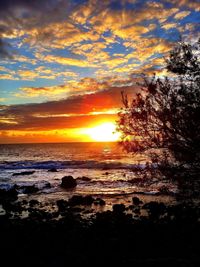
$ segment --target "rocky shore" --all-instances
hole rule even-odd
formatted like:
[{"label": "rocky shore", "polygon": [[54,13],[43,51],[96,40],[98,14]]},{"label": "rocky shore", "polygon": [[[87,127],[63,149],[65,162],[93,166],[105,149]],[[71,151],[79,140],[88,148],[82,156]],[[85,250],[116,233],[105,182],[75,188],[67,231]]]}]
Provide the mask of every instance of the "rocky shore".
[{"label": "rocky shore", "polygon": [[6,195],[1,189],[1,200],[2,211],[0,217],[0,232],[1,240],[0,245],[1,257],[1,261],[8,265],[33,266],[82,266],[86,265],[97,266],[105,264],[116,264],[122,266],[182,266],[200,266],[200,251],[199,247],[200,233],[200,207],[198,202],[187,201],[173,205],[166,205],[161,202],[152,201],[144,204],[138,197],[133,197],[131,205],[118,204],[114,204],[111,210],[98,212],[98,208],[102,207],[107,204],[104,199],[87,196],[73,196],[69,200],[61,199],[53,203],[43,203],[33,199],[29,201],[24,200],[18,201],[15,189],[11,188]]}]

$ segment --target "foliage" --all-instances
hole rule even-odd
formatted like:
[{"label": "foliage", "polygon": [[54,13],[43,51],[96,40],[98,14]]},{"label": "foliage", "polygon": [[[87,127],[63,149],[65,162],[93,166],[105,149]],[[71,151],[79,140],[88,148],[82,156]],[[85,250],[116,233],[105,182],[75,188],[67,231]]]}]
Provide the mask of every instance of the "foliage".
[{"label": "foliage", "polygon": [[166,62],[166,68],[170,73],[169,77],[161,78],[154,76],[150,78],[144,77],[141,91],[131,101],[122,91],[122,101],[124,106],[119,113],[118,129],[122,134],[122,138],[121,142],[128,152],[136,153],[145,152],[150,156],[152,161],[157,162],[164,162],[168,164],[170,159],[177,166],[185,166],[199,171],[200,167],[200,40],[192,45],[183,42],[178,44],[171,52]]}]

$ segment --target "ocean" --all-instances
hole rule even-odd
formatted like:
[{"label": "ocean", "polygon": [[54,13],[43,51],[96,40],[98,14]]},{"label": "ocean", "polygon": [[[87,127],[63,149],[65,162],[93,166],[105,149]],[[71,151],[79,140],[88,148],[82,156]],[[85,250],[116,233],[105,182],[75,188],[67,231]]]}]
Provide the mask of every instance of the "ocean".
[{"label": "ocean", "polygon": [[[34,185],[40,190],[34,195],[43,200],[54,199],[69,197],[75,194],[80,195],[113,196],[128,195],[135,193],[150,195],[155,195],[159,192],[159,188],[163,186],[162,182],[152,180],[152,183],[147,185],[136,184],[132,181],[139,176],[135,168],[144,168],[147,158],[144,156],[137,156],[126,153],[118,143],[107,143],[99,142],[97,143],[74,143],[32,144],[18,144],[0,145],[0,188],[8,188],[16,184],[20,189],[27,185]],[[77,187],[72,190],[65,190],[60,186],[62,177],[72,175],[77,181]],[[12,175],[25,171],[32,171],[32,175]],[[164,185],[173,191],[177,189],[171,184]],[[19,196],[26,197],[22,189]],[[51,168],[56,168],[57,172],[50,172]],[[49,182],[51,186],[46,186]]]}]

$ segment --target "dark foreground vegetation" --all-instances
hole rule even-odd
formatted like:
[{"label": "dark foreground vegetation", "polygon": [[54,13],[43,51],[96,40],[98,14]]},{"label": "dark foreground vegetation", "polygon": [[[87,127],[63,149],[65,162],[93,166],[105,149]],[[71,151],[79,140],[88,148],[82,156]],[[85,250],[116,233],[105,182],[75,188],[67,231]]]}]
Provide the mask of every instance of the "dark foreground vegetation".
[{"label": "dark foreground vegetation", "polygon": [[[129,206],[118,204],[113,205],[112,211],[99,212],[93,213],[89,217],[87,214],[92,206],[105,205],[103,200],[86,197],[76,196],[67,201],[61,200],[51,204],[49,208],[36,200],[15,202],[7,201],[2,203],[5,212],[0,217],[0,232],[1,240],[0,244],[1,258],[1,262],[5,262],[9,266],[53,266],[97,266],[111,264],[118,264],[118,266],[200,266],[200,248],[199,244],[200,236],[200,208],[198,203],[190,202],[184,202],[171,206],[167,206],[163,203],[155,202],[143,203],[135,196]],[[23,218],[23,212],[27,215]]]},{"label": "dark foreground vegetation", "polygon": [[190,191],[199,190],[200,179],[200,83],[200,39],[192,44],[181,42],[176,45],[166,60],[166,69],[169,73],[169,77],[162,78],[152,77],[144,77],[144,81],[141,85],[141,92],[136,95],[133,99],[129,99],[128,96],[122,93],[122,101],[124,105],[119,114],[118,129],[122,134],[122,145],[128,152],[135,153],[146,153],[153,163],[157,165],[157,171],[160,172],[160,176],[169,179],[173,179],[179,183],[179,189],[185,194],[189,188]]}]

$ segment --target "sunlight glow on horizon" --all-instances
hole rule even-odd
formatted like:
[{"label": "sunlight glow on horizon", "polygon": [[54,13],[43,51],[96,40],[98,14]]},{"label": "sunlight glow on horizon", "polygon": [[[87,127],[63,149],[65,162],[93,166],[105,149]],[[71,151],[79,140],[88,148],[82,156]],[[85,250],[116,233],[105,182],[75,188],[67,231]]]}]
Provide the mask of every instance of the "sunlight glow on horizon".
[{"label": "sunlight glow on horizon", "polygon": [[90,128],[85,129],[83,132],[85,134],[93,141],[98,142],[113,142],[118,141],[120,137],[120,133],[116,131],[116,125],[112,122],[105,122]]}]

